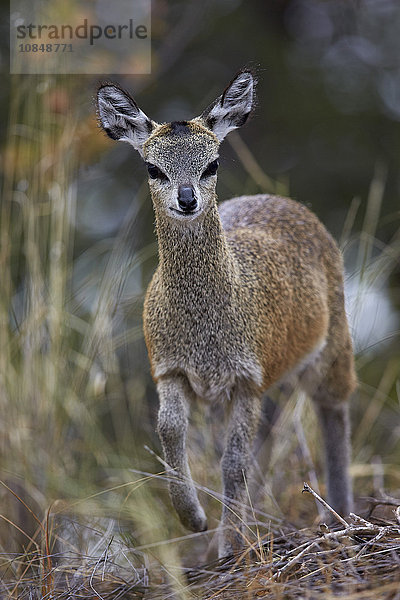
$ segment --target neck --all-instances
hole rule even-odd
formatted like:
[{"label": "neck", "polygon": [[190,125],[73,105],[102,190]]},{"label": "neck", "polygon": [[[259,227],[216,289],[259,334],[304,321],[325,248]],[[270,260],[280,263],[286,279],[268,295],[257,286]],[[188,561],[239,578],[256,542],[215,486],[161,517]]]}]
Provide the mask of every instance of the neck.
[{"label": "neck", "polygon": [[159,265],[164,283],[170,283],[166,287],[175,293],[179,293],[179,289],[188,291],[195,296],[216,293],[223,289],[231,288],[232,280],[235,276],[234,261],[225,236],[216,203],[208,211],[193,222],[172,221],[164,215],[156,214],[156,226],[159,248]]}]

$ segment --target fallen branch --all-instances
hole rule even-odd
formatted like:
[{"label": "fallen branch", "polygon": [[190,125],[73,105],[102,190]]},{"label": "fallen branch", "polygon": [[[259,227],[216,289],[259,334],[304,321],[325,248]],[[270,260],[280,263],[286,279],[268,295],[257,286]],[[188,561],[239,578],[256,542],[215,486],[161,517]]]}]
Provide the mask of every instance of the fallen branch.
[{"label": "fallen branch", "polygon": [[306,492],[312,494],[317,501],[321,503],[324,507],[326,509],[343,525],[346,527],[350,526],[349,525],[344,518],[341,517],[330,505],[311,488],[308,484],[304,482],[303,487],[302,493]]}]

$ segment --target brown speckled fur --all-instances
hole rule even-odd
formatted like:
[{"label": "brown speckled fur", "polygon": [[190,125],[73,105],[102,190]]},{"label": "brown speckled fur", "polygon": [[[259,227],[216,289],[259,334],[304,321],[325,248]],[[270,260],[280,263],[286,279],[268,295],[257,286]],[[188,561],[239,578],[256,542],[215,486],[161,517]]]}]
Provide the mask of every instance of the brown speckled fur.
[{"label": "brown speckled fur", "polygon": [[[176,479],[170,486],[172,501],[184,525],[195,531],[206,529],[206,517],[197,497],[186,455],[186,436],[190,400],[196,397],[209,402],[227,401],[231,406],[231,417],[222,464],[225,503],[222,516],[219,554],[223,556],[242,547],[241,520],[244,516],[245,490],[244,477],[249,468],[251,446],[258,421],[261,394],[275,384],[283,382],[298,383],[314,400],[321,424],[325,446],[329,500],[337,510],[347,514],[351,510],[352,496],[348,470],[350,452],[349,439],[348,400],[356,385],[351,342],[344,310],[342,260],[336,244],[315,215],[302,205],[290,199],[268,195],[244,196],[223,202],[218,208],[215,189],[216,176],[201,177],[207,166],[218,157],[219,144],[226,134],[245,120],[253,102],[253,77],[244,71],[234,79],[219,99],[201,116],[175,128],[168,124],[159,125],[148,119],[134,103],[134,127],[126,115],[127,100],[122,90],[110,84],[99,90],[99,117],[107,130],[115,124],[111,137],[117,135],[140,151],[146,162],[156,166],[168,179],[149,179],[155,213],[159,252],[159,265],[147,291],[144,309],[144,330],[153,376],[157,384],[160,401],[158,428],[166,460],[175,471]],[[192,185],[197,202],[196,213],[184,214],[180,211],[177,197],[179,185]],[[143,133],[149,122],[152,126],[146,137]]]}]

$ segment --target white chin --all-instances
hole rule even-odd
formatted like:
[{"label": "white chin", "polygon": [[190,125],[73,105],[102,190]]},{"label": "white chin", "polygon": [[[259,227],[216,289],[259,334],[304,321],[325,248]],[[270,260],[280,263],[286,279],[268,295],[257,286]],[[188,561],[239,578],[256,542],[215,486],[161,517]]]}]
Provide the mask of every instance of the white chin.
[{"label": "white chin", "polygon": [[170,214],[175,218],[186,221],[195,219],[201,212],[201,209],[199,208],[194,211],[190,212],[191,213],[181,211],[181,210],[170,207],[169,210]]}]

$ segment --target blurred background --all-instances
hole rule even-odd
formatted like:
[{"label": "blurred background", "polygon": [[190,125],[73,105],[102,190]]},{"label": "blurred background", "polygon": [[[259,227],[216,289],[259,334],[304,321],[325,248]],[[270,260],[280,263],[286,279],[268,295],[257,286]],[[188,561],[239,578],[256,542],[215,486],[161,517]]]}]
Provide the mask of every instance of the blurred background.
[{"label": "blurred background", "polygon": [[[218,425],[202,406],[194,410],[190,447],[194,474],[212,531],[193,539],[181,528],[168,497],[159,460],[160,446],[155,430],[157,399],[151,378],[142,332],[141,316],[144,293],[158,260],[153,215],[143,162],[128,145],[113,142],[97,127],[94,100],[97,84],[103,80],[117,81],[133,95],[145,113],[158,122],[196,117],[225,87],[239,69],[250,65],[258,75],[258,104],[251,121],[224,141],[218,185],[219,199],[261,192],[287,194],[313,209],[340,244],[345,259],[347,306],[355,346],[360,386],[352,405],[354,486],[357,497],[385,492],[395,495],[400,486],[400,314],[400,4],[395,0],[201,0],[152,0],[152,73],[139,76],[8,75],[7,25],[2,25],[1,148],[2,163],[0,341],[0,434],[1,504],[0,543],[5,553],[18,550],[40,537],[39,522],[49,513],[54,522],[53,544],[79,523],[96,519],[96,535],[105,528],[140,556],[140,561],[158,560],[160,564],[205,559],[220,513]],[[276,397],[269,402],[271,438],[258,455],[253,499],[259,525],[266,528],[285,517],[300,526],[311,524],[318,513],[314,503],[300,494],[303,479],[314,481],[324,493],[320,444],[311,407],[303,397],[284,402]],[[92,542],[82,535],[82,546],[89,555]],[[158,545],[164,541],[183,537],[183,541]],[[9,18],[3,6],[3,24]]]}]

